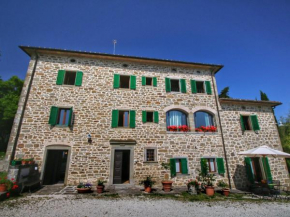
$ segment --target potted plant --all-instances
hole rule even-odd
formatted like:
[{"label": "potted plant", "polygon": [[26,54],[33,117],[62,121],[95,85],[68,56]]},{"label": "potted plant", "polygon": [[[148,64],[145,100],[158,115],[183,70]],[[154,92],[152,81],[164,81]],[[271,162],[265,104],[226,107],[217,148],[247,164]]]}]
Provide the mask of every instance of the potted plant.
[{"label": "potted plant", "polygon": [[85,183],[85,184],[81,182],[77,185],[77,189],[78,193],[89,193],[93,190],[91,190],[92,188],[92,184],[90,183]]},{"label": "potted plant", "polygon": [[144,188],[145,192],[150,193],[151,193],[152,189],[152,187],[155,183],[155,181],[153,181],[151,176],[147,176],[145,180],[140,181],[139,185],[140,183],[140,185],[144,185]]},{"label": "potted plant", "polygon": [[14,181],[14,179],[10,180],[7,178],[7,173],[5,172],[0,172],[0,192],[8,192],[8,193],[12,190],[14,190],[18,188],[18,184],[17,186],[16,182],[12,182]]},{"label": "potted plant", "polygon": [[214,190],[214,180],[215,182],[214,174],[209,173],[207,162],[205,159],[202,159],[201,162],[202,165],[201,166],[203,169],[199,174],[198,180],[201,181],[201,188],[205,189],[206,194],[209,196],[213,196],[215,191]]},{"label": "potted plant", "polygon": [[97,182],[97,193],[103,193],[104,191],[104,183],[106,182],[99,179]]},{"label": "potted plant", "polygon": [[[162,181],[163,189],[164,192],[170,192],[172,188],[173,181],[167,180],[169,179],[169,175],[167,174],[165,174],[165,180]],[[166,170],[169,170],[170,168],[170,163],[163,163],[165,162],[161,163],[162,167]]]},{"label": "potted plant", "polygon": [[217,186],[222,188],[222,192],[224,196],[228,196],[230,191],[230,189],[229,189],[227,184],[223,181],[219,181],[217,184]]},{"label": "potted plant", "polygon": [[29,158],[28,160],[27,158],[28,164],[34,164],[35,163],[34,158]]},{"label": "potted plant", "polygon": [[21,165],[22,159],[20,158],[17,159],[16,157],[14,160],[12,160],[11,164],[12,166]]},{"label": "potted plant", "polygon": [[197,193],[199,194],[201,190],[201,184],[196,178],[195,180],[191,179],[187,182],[188,193],[193,194],[197,194]]}]

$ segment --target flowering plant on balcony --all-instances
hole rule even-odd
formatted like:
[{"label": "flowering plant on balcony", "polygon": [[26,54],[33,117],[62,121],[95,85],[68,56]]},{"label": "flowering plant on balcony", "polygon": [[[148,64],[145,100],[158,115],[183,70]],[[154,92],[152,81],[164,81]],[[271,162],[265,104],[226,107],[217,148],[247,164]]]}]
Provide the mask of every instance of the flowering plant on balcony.
[{"label": "flowering plant on balcony", "polygon": [[195,128],[195,131],[198,132],[216,132],[217,131],[217,127],[213,126],[209,126],[205,127],[206,126],[202,126],[198,128]]},{"label": "flowering plant on balcony", "polygon": [[173,126],[169,126],[166,128],[170,131],[177,131],[177,126],[171,125]]},{"label": "flowering plant on balcony", "polygon": [[172,126],[168,126],[167,129],[170,131],[176,131],[187,132],[191,129],[186,125],[182,125],[180,126],[170,125]]}]

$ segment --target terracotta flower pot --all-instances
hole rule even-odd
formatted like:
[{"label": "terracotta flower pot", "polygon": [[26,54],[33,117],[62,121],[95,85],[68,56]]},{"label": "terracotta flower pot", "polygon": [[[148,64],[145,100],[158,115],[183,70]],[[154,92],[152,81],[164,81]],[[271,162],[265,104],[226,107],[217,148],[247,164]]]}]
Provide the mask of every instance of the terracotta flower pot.
[{"label": "terracotta flower pot", "polygon": [[103,185],[101,186],[97,186],[97,193],[103,193],[104,191],[104,186]]},{"label": "terracotta flower pot", "polygon": [[26,165],[27,163],[27,161],[22,161],[22,163],[21,161],[22,165]]},{"label": "terracotta flower pot", "polygon": [[214,187],[210,186],[207,186],[206,189],[206,194],[209,196],[213,196],[215,191],[214,192]]},{"label": "terracotta flower pot", "polygon": [[223,189],[223,191],[222,191],[224,196],[229,196],[230,190],[228,189]]},{"label": "terracotta flower pot", "polygon": [[91,189],[89,188],[77,188],[78,193],[90,193],[91,191]]},{"label": "terracotta flower pot", "polygon": [[5,184],[0,184],[0,192],[6,192],[7,190],[7,188]]},{"label": "terracotta flower pot", "polygon": [[164,192],[170,192],[171,190],[173,181],[162,181],[163,188]]},{"label": "terracotta flower pot", "polygon": [[151,186],[148,186],[144,185],[144,191],[148,193],[151,193],[152,189]]}]

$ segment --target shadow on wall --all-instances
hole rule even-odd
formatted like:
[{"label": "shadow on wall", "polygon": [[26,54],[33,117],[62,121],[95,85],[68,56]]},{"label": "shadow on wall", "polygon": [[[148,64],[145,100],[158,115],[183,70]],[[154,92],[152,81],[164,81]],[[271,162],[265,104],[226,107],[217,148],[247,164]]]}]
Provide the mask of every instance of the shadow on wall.
[{"label": "shadow on wall", "polygon": [[237,165],[236,170],[235,170],[233,178],[234,184],[236,188],[236,189],[241,190],[247,190],[247,182],[248,184],[246,170],[244,165]]}]

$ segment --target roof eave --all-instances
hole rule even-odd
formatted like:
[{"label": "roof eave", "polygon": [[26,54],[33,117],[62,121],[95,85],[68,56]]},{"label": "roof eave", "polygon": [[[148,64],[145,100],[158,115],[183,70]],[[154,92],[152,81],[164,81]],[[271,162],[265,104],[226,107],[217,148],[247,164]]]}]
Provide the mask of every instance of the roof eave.
[{"label": "roof eave", "polygon": [[254,105],[271,106],[273,107],[281,105],[283,103],[276,101],[259,101],[253,100],[239,99],[223,98],[219,98],[220,103],[229,104],[241,104]]}]

